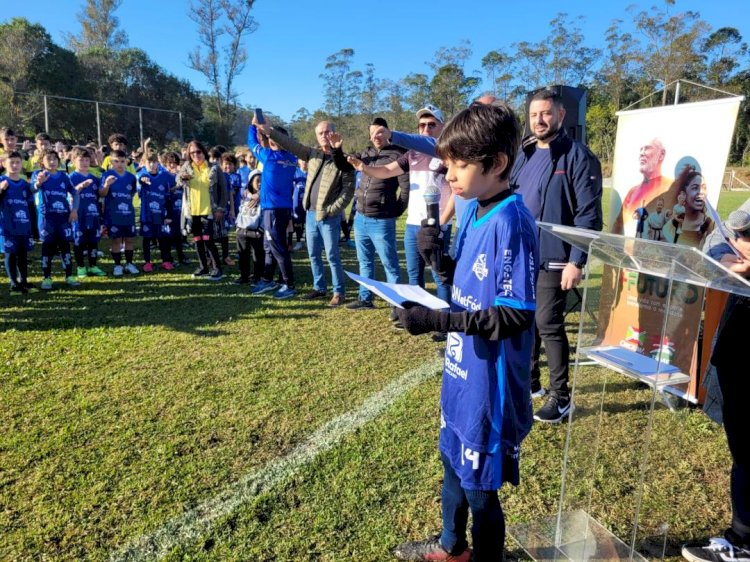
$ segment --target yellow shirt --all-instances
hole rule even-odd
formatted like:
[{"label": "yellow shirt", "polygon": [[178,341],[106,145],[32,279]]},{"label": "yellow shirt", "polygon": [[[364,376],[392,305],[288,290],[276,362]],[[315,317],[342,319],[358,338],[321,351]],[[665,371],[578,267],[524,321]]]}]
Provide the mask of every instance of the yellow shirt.
[{"label": "yellow shirt", "polygon": [[210,216],[212,212],[209,189],[209,179],[210,167],[207,161],[199,166],[192,162],[193,176],[189,182],[190,210],[192,216]]},{"label": "yellow shirt", "polygon": [[[110,162],[111,156],[107,154],[104,158],[101,165],[101,169],[104,171],[108,170],[111,166]],[[134,164],[130,161],[126,167],[126,171],[130,172],[131,174],[136,175],[136,170]]]}]

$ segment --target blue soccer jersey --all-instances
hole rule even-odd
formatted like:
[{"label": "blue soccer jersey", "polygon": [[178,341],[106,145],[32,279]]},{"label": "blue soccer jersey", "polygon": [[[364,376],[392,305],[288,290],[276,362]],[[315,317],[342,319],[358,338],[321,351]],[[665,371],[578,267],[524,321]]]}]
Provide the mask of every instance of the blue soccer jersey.
[{"label": "blue soccer jersey", "polygon": [[77,209],[79,197],[66,173],[61,170],[49,175],[45,181],[37,186],[37,180],[41,171],[36,171],[32,176],[31,182],[36,190],[36,203],[41,228],[46,221],[57,224],[68,222],[71,211],[71,206],[69,198],[73,200],[73,208]]},{"label": "blue soccer jersey", "polygon": [[35,218],[32,216],[33,198],[30,185],[25,179],[14,180],[5,176],[0,176],[0,182],[7,181],[8,185],[7,189],[0,193],[0,213],[2,232],[5,236],[11,237],[15,236],[32,237],[32,222]]},{"label": "blue soccer jersey", "polygon": [[73,171],[69,176],[71,182],[74,187],[82,183],[87,180],[93,180],[90,185],[78,191],[79,195],[79,201],[78,216],[76,228],[80,230],[85,230],[98,229],[100,225],[99,194],[100,184],[100,180],[90,173],[84,175],[77,171]]},{"label": "blue soccer jersey", "polygon": [[123,175],[118,175],[112,168],[102,174],[101,181],[101,185],[104,186],[107,178],[111,176],[115,177],[115,181],[110,187],[105,197],[104,214],[104,221],[107,226],[135,226],[135,212],[133,202],[133,197],[136,190],[136,177],[126,170]]},{"label": "blue soccer jersey", "polygon": [[[531,326],[522,332],[497,341],[455,332],[448,333],[445,355],[441,396],[441,418],[440,450],[447,455],[464,488],[490,490],[499,488],[503,482],[518,483],[518,446],[531,429],[530,370],[535,329]],[[480,219],[476,219],[477,201],[470,203],[465,212],[458,235],[456,267],[452,289],[451,312],[474,312],[496,306],[501,306],[524,310],[535,310],[535,287],[538,270],[538,249],[536,227],[533,218],[519,196],[514,194],[507,197]]]},{"label": "blue soccer jersey", "polygon": [[[171,179],[168,172],[159,172],[155,175],[151,175],[147,171],[143,170],[138,175],[138,185],[141,202],[140,213],[141,224],[161,225],[168,216],[169,194]],[[146,178],[149,183],[144,182]]]}]

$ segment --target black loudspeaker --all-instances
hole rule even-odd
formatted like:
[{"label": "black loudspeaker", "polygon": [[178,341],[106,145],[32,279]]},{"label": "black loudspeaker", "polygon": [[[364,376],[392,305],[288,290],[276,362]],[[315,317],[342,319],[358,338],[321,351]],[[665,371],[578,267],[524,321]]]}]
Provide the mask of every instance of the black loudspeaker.
[{"label": "black loudspeaker", "polygon": [[542,88],[531,91],[527,94],[525,106],[526,110],[526,124],[524,137],[528,136],[531,132],[528,120],[530,103],[533,96],[538,92],[544,89],[550,89],[556,91],[562,98],[566,113],[563,123],[563,126],[570,137],[585,144],[586,140],[586,121],[585,123],[587,100],[587,94],[584,89],[571,87],[562,85],[554,85],[546,88]]}]

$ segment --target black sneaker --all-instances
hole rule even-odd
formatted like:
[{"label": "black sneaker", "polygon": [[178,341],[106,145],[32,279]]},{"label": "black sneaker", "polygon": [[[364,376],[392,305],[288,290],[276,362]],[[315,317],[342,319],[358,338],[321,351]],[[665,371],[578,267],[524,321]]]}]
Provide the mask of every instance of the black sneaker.
[{"label": "black sneaker", "polygon": [[216,268],[211,270],[208,274],[210,280],[213,281],[218,281],[224,278],[224,275],[221,269]]},{"label": "black sneaker", "polygon": [[681,552],[683,557],[691,562],[750,562],[750,550],[735,546],[723,537],[713,537],[708,542],[698,543],[688,543],[683,546]]},{"label": "black sneaker", "polygon": [[373,302],[369,301],[365,301],[358,299],[345,306],[347,309],[354,310],[370,309],[374,308]]},{"label": "black sneaker", "polygon": [[36,286],[27,280],[23,281],[22,281],[18,284],[27,290],[27,292],[36,289]]},{"label": "black sneaker", "polygon": [[436,535],[425,540],[408,542],[398,545],[394,551],[394,555],[398,560],[419,561],[469,562],[471,559],[471,552],[468,548],[458,555],[452,555],[444,549],[440,542],[440,536]]},{"label": "black sneaker", "polygon": [[392,322],[398,322],[399,320],[397,312],[396,307],[391,307],[390,320]]},{"label": "black sneaker", "polygon": [[14,284],[10,286],[10,295],[24,294],[28,293],[28,290],[23,286],[19,284]]},{"label": "black sneaker", "polygon": [[572,404],[568,395],[558,395],[555,391],[550,393],[545,403],[534,415],[534,419],[541,422],[550,423],[558,423],[568,416],[572,408]]},{"label": "black sneaker", "polygon": [[437,342],[446,342],[447,340],[447,333],[439,332],[434,332],[431,337],[432,341]]},{"label": "black sneaker", "polygon": [[328,292],[321,290],[313,290],[301,296],[302,300],[312,300],[326,298]]},{"label": "black sneaker", "polygon": [[198,268],[193,272],[192,277],[194,278],[203,277],[209,275],[209,270],[206,268]]}]

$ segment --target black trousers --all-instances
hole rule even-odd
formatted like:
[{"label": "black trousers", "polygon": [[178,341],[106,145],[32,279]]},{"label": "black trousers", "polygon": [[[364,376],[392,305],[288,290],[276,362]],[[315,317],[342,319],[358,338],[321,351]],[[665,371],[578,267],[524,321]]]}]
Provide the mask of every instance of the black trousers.
[{"label": "black trousers", "polygon": [[[245,229],[239,228],[236,231],[236,240],[239,258],[239,263],[240,277],[244,280],[251,280],[258,283],[262,277],[265,265],[265,256],[263,236],[263,231],[249,231]],[[251,261],[253,266],[251,279]]]},{"label": "black trousers", "polygon": [[294,288],[294,277],[290,252],[287,243],[287,230],[291,217],[291,209],[267,209],[262,211],[263,217],[265,261],[263,280],[272,281],[274,276],[276,264],[278,263],[284,283],[290,288]]},{"label": "black trousers", "polygon": [[213,236],[213,219],[206,216],[192,216],[191,233],[193,234],[200,265],[202,269],[208,269],[208,254],[210,254],[216,268],[221,270],[221,263],[219,254]]},{"label": "black trousers", "polygon": [[732,505],[732,516],[731,527],[727,532],[727,537],[733,544],[750,548],[750,444],[747,437],[747,431],[750,426],[750,413],[747,408],[746,402],[750,387],[750,379],[742,362],[730,367],[722,361],[722,366],[717,365],[717,375],[723,398],[723,420],[729,448],[733,461],[731,472],[730,492]]},{"label": "black trousers", "polygon": [[541,344],[544,343],[550,375],[549,390],[562,395],[569,394],[568,382],[569,378],[569,344],[564,324],[564,316],[568,291],[562,290],[560,286],[562,274],[561,270],[550,271],[540,270],[536,288],[536,324],[535,339],[531,375],[532,389],[538,388],[540,384],[540,370],[539,363]]}]

